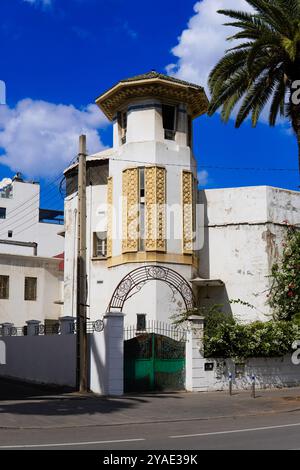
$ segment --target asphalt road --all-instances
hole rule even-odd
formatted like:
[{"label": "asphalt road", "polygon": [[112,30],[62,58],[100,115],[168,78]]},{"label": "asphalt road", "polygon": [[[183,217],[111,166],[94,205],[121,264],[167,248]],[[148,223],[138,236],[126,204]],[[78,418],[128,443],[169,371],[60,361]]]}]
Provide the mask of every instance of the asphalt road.
[{"label": "asphalt road", "polygon": [[157,424],[101,426],[68,429],[18,430],[0,430],[0,450],[9,449],[97,450],[216,450],[220,449],[245,450],[293,450],[300,449],[300,411],[290,414],[286,413],[275,415],[264,416],[214,419],[209,421],[185,421],[173,423],[168,422]]},{"label": "asphalt road", "polygon": [[174,394],[127,396],[121,398],[107,399],[99,397],[82,397],[71,394],[62,394],[61,390],[51,390],[8,381],[0,379],[0,450],[14,449],[49,450],[102,450],[106,451],[121,450],[221,450],[300,450],[300,388],[260,392],[254,401],[248,392],[235,394],[232,398],[227,393],[193,394]]}]

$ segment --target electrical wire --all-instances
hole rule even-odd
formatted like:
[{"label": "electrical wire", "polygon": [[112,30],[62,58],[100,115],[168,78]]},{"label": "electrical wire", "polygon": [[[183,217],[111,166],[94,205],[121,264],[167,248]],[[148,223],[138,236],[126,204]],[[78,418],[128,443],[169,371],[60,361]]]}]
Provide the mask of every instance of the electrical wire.
[{"label": "electrical wire", "polygon": [[[38,209],[32,216],[28,218],[24,221],[20,223],[17,223],[17,225],[9,225],[9,230],[13,231],[15,235],[19,234],[24,231],[28,230],[29,228],[37,223],[38,211]],[[6,232],[7,229],[3,230],[1,226],[0,229],[0,238],[5,236]],[[22,227],[32,221],[34,222],[27,227],[23,229],[16,232],[15,232],[18,228]],[[57,198],[57,194],[55,194],[49,199],[48,203],[49,202],[56,199]],[[23,219],[24,219],[24,217],[19,219],[19,221]]]},{"label": "electrical wire", "polygon": [[[10,215],[14,213],[19,209],[25,205],[29,202],[35,199],[40,198],[40,193],[37,193],[22,203],[20,204],[10,211]],[[43,191],[50,186],[54,185],[58,180],[62,178],[62,176],[61,172],[55,176],[56,177],[44,186]],[[77,156],[75,157],[73,157],[69,163],[66,165],[68,166],[72,165],[74,163],[77,158]],[[34,204],[35,203],[31,204],[34,205]]]},{"label": "electrical wire", "polygon": [[[39,200],[41,196],[40,192],[39,192],[36,194],[17,206],[9,212],[9,217],[2,223],[0,223],[0,236],[3,236],[2,231],[3,230],[8,228],[8,226],[10,230],[13,230],[21,225],[19,224],[16,226],[11,225],[16,221],[19,222],[26,218],[26,223],[36,217],[34,216],[28,219],[27,217],[34,206],[36,208],[36,199]],[[49,195],[54,189],[57,190],[57,186],[55,184],[58,180],[62,178],[61,172],[54,179],[45,186],[45,188],[51,188],[44,193],[43,191],[43,198],[44,194]],[[48,199],[47,204],[51,201],[55,200],[58,195],[57,193],[52,195],[51,199]],[[76,160],[77,156],[70,161],[68,166],[72,164]],[[30,202],[32,203],[27,206],[28,207],[24,207]],[[18,216],[22,214],[21,218]],[[12,218],[11,214],[14,214]]]},{"label": "electrical wire", "polygon": [[[38,193],[13,209],[10,214],[16,214],[12,217],[10,217],[2,224],[0,224],[0,230],[3,230],[4,227],[9,226],[10,230],[14,230],[25,225],[30,221],[36,219],[35,213],[31,218],[27,219],[28,209],[36,205],[35,199],[40,197],[40,194]],[[253,167],[231,167],[207,165],[203,164],[199,166],[196,164],[192,165],[175,163],[164,163],[165,166],[178,167],[178,168],[182,167],[186,168],[189,166],[193,168],[199,168],[200,171],[206,169],[225,171],[261,171],[298,172],[298,169],[289,168]],[[58,188],[54,184],[60,179],[59,192],[62,197],[62,186],[66,176],[62,177],[61,172],[54,180],[47,184],[44,188],[50,188],[46,193],[48,196],[53,190]],[[121,160],[113,157],[108,160],[144,164],[151,164],[154,162],[149,162],[137,160],[125,159]],[[18,217],[22,212],[22,216],[17,221],[19,222],[26,218],[26,221],[20,224],[19,223],[15,226],[12,226],[12,221]],[[15,233],[18,234],[28,229],[36,223],[36,221],[22,230]],[[69,167],[75,163],[77,156],[75,156],[66,167]],[[48,203],[56,198],[57,193],[48,199]],[[30,201],[34,201],[29,205],[20,211],[20,209],[27,205]],[[0,236],[4,235],[1,232]]]}]

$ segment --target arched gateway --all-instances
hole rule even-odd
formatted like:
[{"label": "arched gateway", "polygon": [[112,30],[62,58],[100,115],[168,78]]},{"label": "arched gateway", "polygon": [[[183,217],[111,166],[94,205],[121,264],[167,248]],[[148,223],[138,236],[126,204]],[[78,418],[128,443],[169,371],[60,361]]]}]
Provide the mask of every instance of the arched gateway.
[{"label": "arched gateway", "polygon": [[118,310],[122,313],[125,302],[131,297],[141,290],[146,283],[153,280],[160,281],[167,283],[173,292],[178,292],[181,296],[185,304],[186,310],[192,310],[196,304],[193,292],[188,282],[180,275],[172,269],[161,266],[151,265],[137,268],[124,277],[115,290],[111,299],[108,309],[110,311]]}]

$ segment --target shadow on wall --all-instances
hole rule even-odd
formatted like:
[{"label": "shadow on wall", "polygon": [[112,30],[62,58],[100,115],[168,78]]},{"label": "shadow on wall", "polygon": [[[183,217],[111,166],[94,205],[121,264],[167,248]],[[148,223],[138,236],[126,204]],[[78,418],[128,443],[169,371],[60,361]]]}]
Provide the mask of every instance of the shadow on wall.
[{"label": "shadow on wall", "polygon": [[[106,383],[106,378],[105,374],[107,373],[105,366],[101,357],[105,352],[104,347],[101,352],[97,346],[96,338],[94,334],[88,334],[89,353],[90,352],[88,359],[88,374],[89,372],[88,381],[91,387],[96,388],[103,391]],[[92,367],[94,368],[91,375],[91,371]],[[104,334],[103,333],[96,333],[98,334]],[[105,346],[106,349],[106,343]]]},{"label": "shadow on wall", "polygon": [[200,307],[210,308],[214,306],[220,306],[220,310],[228,315],[233,316],[232,310],[226,287],[225,286],[221,287],[203,287],[199,288],[198,293],[198,302]]},{"label": "shadow on wall", "polygon": [[206,279],[210,279],[210,271],[209,248],[209,230],[208,225],[209,223],[207,209],[207,198],[204,190],[198,191],[198,204],[203,205],[204,211],[203,210],[204,219],[199,225],[199,227],[202,232],[204,238],[203,245],[202,249],[198,251],[199,256],[200,260],[200,267],[199,271],[200,277]]},{"label": "shadow on wall", "polygon": [[[204,209],[203,213],[204,215],[204,219],[201,225],[204,237],[203,244],[203,248],[199,251],[200,265],[199,274],[202,279],[211,279],[210,266],[210,249],[209,230],[208,207],[207,198],[204,190],[198,191],[198,203],[203,205]],[[232,316],[233,314],[227,291],[226,286],[218,287],[204,287],[198,288],[198,302],[200,307],[205,307],[209,308],[219,304],[223,312]]]}]

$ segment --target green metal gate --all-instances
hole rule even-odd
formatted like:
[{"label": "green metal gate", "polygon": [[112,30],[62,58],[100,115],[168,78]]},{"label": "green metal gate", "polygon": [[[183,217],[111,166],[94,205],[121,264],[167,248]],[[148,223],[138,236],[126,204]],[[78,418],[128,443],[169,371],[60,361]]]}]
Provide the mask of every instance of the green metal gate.
[{"label": "green metal gate", "polygon": [[125,329],[125,338],[129,338],[124,342],[124,386],[125,392],[173,391],[185,389],[185,349],[186,335],[184,330],[160,323],[156,324],[152,322],[145,331],[137,331],[132,328]]}]

